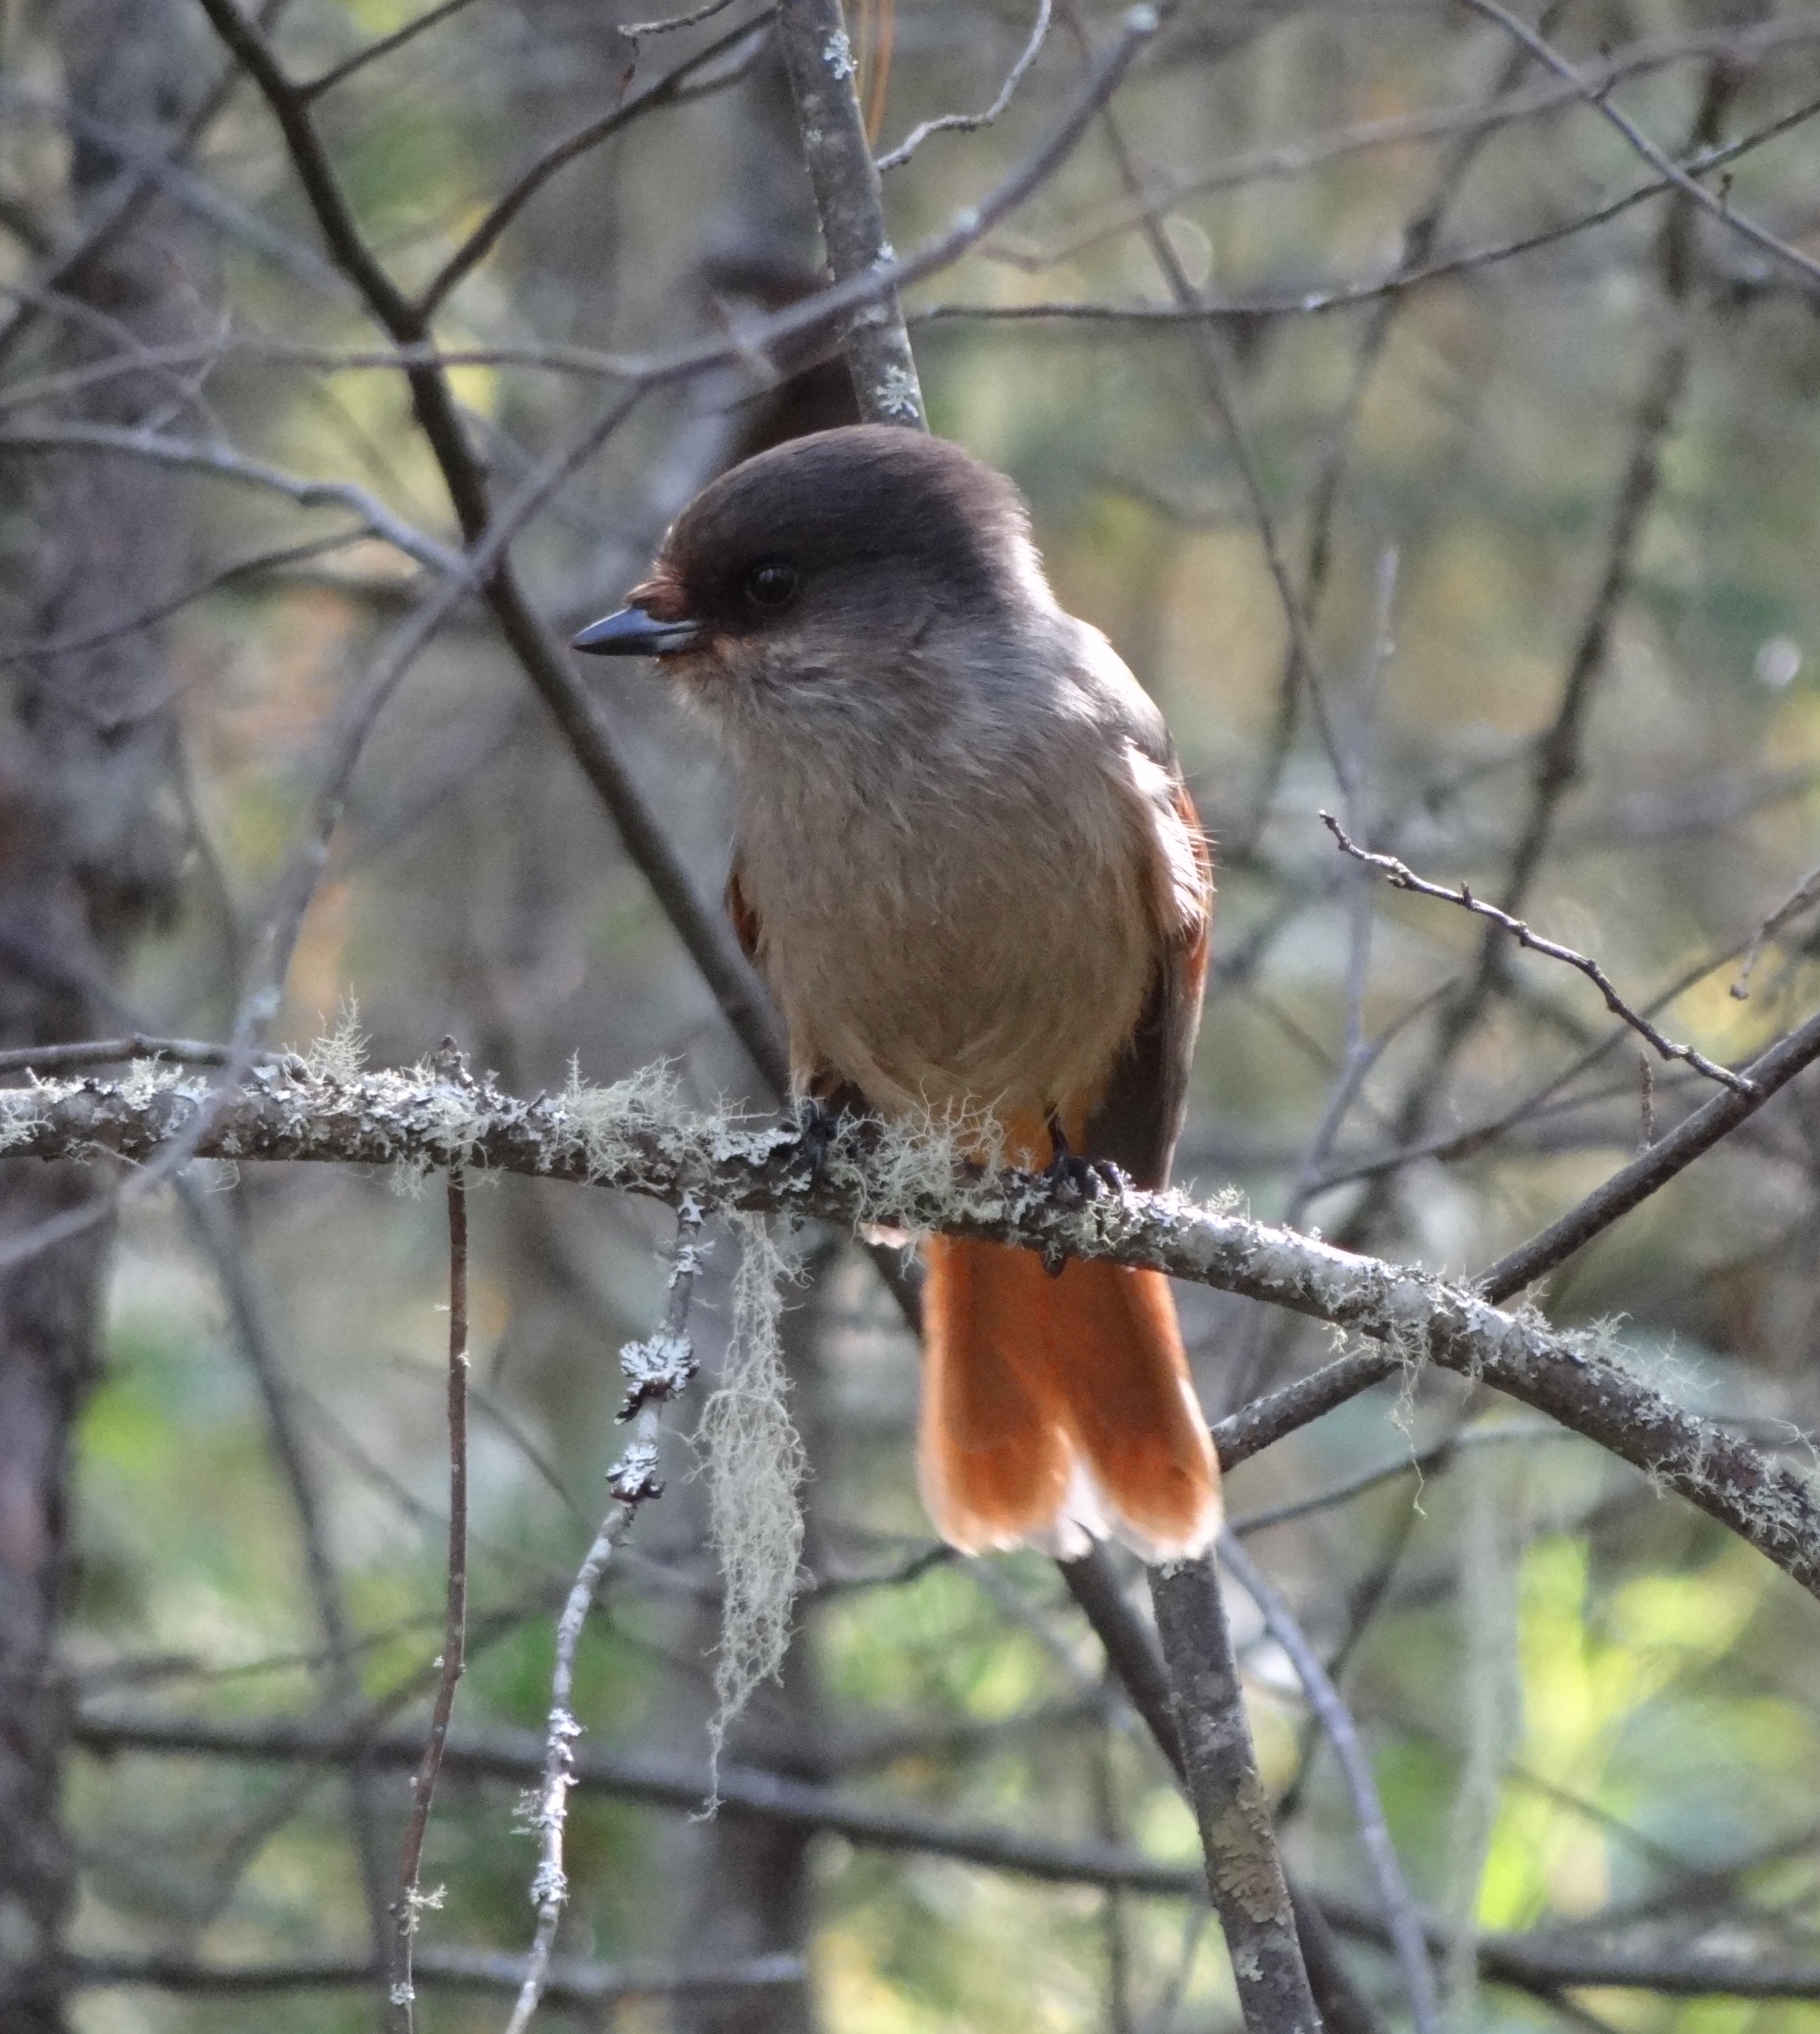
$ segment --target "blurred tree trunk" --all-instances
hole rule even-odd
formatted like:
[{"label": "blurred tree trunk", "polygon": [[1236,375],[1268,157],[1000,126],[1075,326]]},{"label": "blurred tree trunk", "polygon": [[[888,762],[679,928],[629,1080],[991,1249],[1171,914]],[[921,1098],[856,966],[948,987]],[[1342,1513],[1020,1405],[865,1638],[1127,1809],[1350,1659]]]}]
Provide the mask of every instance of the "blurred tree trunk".
[{"label": "blurred tree trunk", "polygon": [[[136,939],[171,908],[178,844],[164,811],[174,730],[167,678],[153,636],[136,629],[107,641],[17,663],[0,745],[0,1047],[79,1038],[119,1022],[113,984]],[[54,1662],[70,1563],[69,1477],[73,1428],[98,1370],[97,1332],[111,1225],[103,1216],[0,1271],[0,2034],[36,2034],[62,2025],[54,1960],[74,1893],[74,1862],[59,1817],[59,1789],[70,1706]],[[14,529],[7,636],[51,644],[91,636],[128,619],[169,591],[182,563],[181,482],[146,462],[69,456],[10,477],[4,496]],[[161,203],[142,193],[130,222],[66,273],[32,340],[48,368],[67,369],[193,333],[196,322],[173,217]],[[58,0],[43,18],[62,60],[68,98],[77,111],[144,144],[166,135],[178,108],[182,36],[174,0]],[[9,1167],[0,1179],[0,1249],[59,1217],[92,1211],[111,1189],[105,1172]],[[110,423],[135,422],[188,402],[169,378],[144,371],[95,381],[73,398],[83,415]],[[114,156],[86,139],[71,138],[64,208],[73,240],[122,174]]]}]

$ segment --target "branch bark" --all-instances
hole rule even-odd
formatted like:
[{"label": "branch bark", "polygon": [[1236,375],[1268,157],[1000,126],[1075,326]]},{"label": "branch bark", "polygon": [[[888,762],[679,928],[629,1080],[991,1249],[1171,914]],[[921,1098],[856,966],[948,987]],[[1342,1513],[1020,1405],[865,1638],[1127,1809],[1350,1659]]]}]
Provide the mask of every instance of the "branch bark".
[{"label": "branch bark", "polygon": [[458,1089],[427,1072],[374,1072],[343,1084],[303,1068],[261,1069],[253,1086],[232,1095],[143,1064],[119,1083],[92,1079],[0,1092],[0,1154],[50,1159],[108,1153],[141,1165],[212,1117],[194,1146],[197,1156],[440,1169],[460,1163],[632,1192],[677,1207],[690,1194],[703,1208],[776,1213],[945,1233],[1142,1266],[1317,1318],[1383,1345],[1383,1353],[1344,1359],[1351,1390],[1394,1368],[1431,1362],[1507,1392],[1585,1435],[1728,1526],[1811,1593],[1820,1596],[1820,1495],[1805,1474],[1649,1389],[1611,1351],[1550,1330],[1537,1315],[1503,1312],[1470,1289],[1173,1194],[1106,1193],[1081,1207],[1059,1205],[1043,1179],[1013,1172],[975,1181],[963,1177],[950,1148],[859,1124],[846,1124],[819,1173],[809,1163],[796,1128],[685,1115],[610,1089],[515,1098],[488,1082]]}]

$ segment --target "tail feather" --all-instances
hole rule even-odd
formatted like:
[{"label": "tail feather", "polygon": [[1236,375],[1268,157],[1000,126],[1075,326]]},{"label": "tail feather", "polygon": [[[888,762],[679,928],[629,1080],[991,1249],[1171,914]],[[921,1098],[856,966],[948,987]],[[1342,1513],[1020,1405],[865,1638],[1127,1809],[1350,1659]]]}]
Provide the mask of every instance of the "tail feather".
[{"label": "tail feather", "polygon": [[943,1537],[967,1552],[1030,1542],[1065,1556],[1083,1553],[1090,1538],[1110,1532],[1150,1561],[1200,1552],[1217,1533],[1221,1518],[1218,1464],[1190,1385],[1172,1297],[1161,1274],[1100,1262],[1071,1262],[1054,1278],[1031,1252],[939,1236],[929,1240],[919,1471],[925,1503]]}]

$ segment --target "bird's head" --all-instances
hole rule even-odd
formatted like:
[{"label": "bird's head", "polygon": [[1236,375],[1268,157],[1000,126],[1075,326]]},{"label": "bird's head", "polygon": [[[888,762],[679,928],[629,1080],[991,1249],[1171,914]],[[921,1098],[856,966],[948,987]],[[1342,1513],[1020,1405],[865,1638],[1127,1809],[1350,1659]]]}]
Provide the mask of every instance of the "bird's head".
[{"label": "bird's head", "polygon": [[573,647],[588,654],[652,655],[711,718],[737,717],[756,706],[840,703],[869,672],[891,683],[913,683],[919,646],[936,653],[1011,629],[1034,612],[1055,612],[1029,533],[1027,512],[1013,484],[952,444],[902,428],[869,426],[839,428],[795,440],[747,460],[704,488],[671,527],[648,576],[628,594],[626,606],[576,636]]}]

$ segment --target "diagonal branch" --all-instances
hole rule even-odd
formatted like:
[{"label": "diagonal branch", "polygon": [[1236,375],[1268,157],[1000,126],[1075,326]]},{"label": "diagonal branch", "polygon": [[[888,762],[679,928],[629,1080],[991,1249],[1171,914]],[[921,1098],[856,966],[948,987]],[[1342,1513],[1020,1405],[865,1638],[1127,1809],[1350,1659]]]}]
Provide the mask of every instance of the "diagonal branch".
[{"label": "diagonal branch", "polygon": [[1798,271],[1812,290],[1820,289],[1820,263],[1761,226],[1704,187],[1611,102],[1608,88],[1587,81],[1548,42],[1495,0],[1459,0],[1468,9],[1497,25],[1566,84],[1623,136],[1634,151],[1667,182],[1732,231]]},{"label": "diagonal branch", "polygon": [[1351,839],[1334,816],[1323,811],[1319,815],[1343,853],[1382,874],[1394,888],[1421,896],[1454,904],[1510,933],[1521,947],[1560,961],[1582,973],[1600,989],[1608,1010],[1643,1037],[1664,1060],[1683,1062],[1702,1075],[1746,1097],[1754,1094],[1749,1079],[1714,1062],[1690,1045],[1679,1045],[1668,1039],[1650,1019],[1632,1008],[1620,996],[1600,963],[1591,957],[1535,933],[1525,921],[1478,898],[1463,884],[1455,890],[1421,879],[1396,856],[1366,850]]}]

